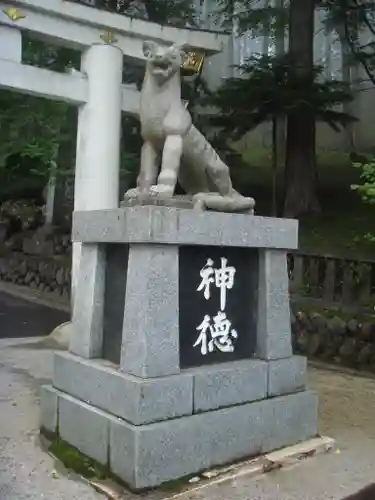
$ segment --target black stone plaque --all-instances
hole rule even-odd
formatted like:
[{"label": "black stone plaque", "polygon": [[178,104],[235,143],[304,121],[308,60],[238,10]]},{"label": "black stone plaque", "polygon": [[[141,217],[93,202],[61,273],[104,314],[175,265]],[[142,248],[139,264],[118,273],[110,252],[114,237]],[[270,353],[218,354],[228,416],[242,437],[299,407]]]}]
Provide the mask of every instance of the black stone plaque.
[{"label": "black stone plaque", "polygon": [[238,360],[251,357],[254,353],[256,346],[256,312],[258,255],[257,250],[226,247],[213,247],[185,246],[180,248],[179,259],[179,309],[180,365],[183,368]]},{"label": "black stone plaque", "polygon": [[105,290],[103,337],[103,358],[117,364],[120,363],[125,299],[128,258],[129,250],[127,245],[121,244],[108,244],[106,247],[106,267]]}]

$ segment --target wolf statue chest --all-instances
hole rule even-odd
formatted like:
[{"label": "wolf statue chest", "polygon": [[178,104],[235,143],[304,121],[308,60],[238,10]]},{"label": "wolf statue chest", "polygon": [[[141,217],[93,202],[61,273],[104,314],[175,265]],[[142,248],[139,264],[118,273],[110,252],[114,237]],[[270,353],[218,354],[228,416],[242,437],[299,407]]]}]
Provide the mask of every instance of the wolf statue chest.
[{"label": "wolf statue chest", "polygon": [[165,118],[170,110],[172,103],[165,95],[160,95],[157,100],[151,96],[149,97],[146,92],[141,98],[141,116],[142,136],[146,139],[151,140],[155,139],[160,140],[166,138],[164,123]]}]

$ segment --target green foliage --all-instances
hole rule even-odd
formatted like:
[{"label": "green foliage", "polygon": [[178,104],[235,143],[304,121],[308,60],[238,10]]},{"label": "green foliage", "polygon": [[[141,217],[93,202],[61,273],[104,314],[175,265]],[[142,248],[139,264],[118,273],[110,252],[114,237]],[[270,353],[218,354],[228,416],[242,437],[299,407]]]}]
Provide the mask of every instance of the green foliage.
[{"label": "green foliage", "polygon": [[[353,165],[356,168],[360,170],[360,180],[363,182],[360,184],[354,184],[350,187],[359,194],[363,202],[370,205],[375,205],[375,157],[366,161],[362,161],[354,162]],[[364,236],[368,241],[375,242],[375,235],[371,232],[366,232]]]},{"label": "green foliage", "polygon": [[[0,169],[7,167],[17,169],[18,165],[8,165],[8,159],[12,157],[33,159],[38,166],[37,171],[43,175],[50,169],[57,157],[58,145],[70,131],[64,129],[64,122],[68,107],[65,103],[60,103],[48,100],[0,90]],[[57,71],[62,71],[75,64],[76,54],[67,49],[60,49],[48,46],[36,40],[32,40],[25,36],[23,50],[23,63],[46,68]]]},{"label": "green foliage", "polygon": [[206,103],[214,106],[221,111],[210,119],[216,127],[222,127],[225,134],[236,140],[261,124],[281,116],[286,116],[290,110],[296,107],[303,108],[313,108],[317,120],[327,122],[335,131],[356,119],[333,108],[337,105],[352,100],[352,95],[347,84],[340,81],[322,81],[322,68],[318,67],[314,68],[314,77],[312,85],[302,77],[297,80],[291,77],[291,62],[288,55],[283,57],[267,56],[253,56],[243,65],[239,67],[241,73],[239,77],[227,79],[217,91],[206,99]]},{"label": "green foliage", "polygon": [[[75,141],[75,131],[70,128],[67,120],[69,105],[45,99],[1,90],[0,95],[0,200],[10,197],[36,196],[45,185],[49,172],[57,167],[59,144]],[[71,67],[77,66],[79,59],[79,54],[67,49],[48,46],[40,41],[31,39],[26,35],[23,35],[23,63],[61,72]]]},{"label": "green foliage", "polygon": [[30,97],[26,97],[20,94],[9,94],[5,92],[0,92],[0,128],[1,132],[0,151],[0,169],[6,167],[8,158],[18,154],[20,158],[26,157],[35,159],[39,164],[48,169],[56,156],[60,140],[61,124],[66,113],[66,105]]},{"label": "green foliage", "polygon": [[[131,16],[136,18],[145,19],[161,24],[170,24],[175,26],[182,27],[195,24],[195,11],[193,2],[190,0],[146,0],[142,1],[138,0],[95,0],[94,7]],[[86,3],[81,0],[72,0],[78,3]]]},{"label": "green foliage", "polygon": [[371,204],[375,204],[375,158],[373,158],[365,163],[360,162],[352,164],[354,167],[360,170],[360,178],[362,182],[361,184],[352,184],[352,189],[358,192],[364,202]]}]

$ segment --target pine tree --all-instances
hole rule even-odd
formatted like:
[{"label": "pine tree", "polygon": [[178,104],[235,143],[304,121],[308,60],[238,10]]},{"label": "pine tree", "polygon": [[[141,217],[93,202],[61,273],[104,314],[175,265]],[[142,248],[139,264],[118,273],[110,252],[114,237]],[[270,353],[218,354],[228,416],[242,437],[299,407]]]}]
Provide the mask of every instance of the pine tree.
[{"label": "pine tree", "polygon": [[317,5],[316,0],[290,0],[289,5],[278,2],[269,4],[255,0],[240,0],[236,2],[236,11],[229,0],[222,0],[221,4],[229,23],[236,23],[239,33],[249,32],[256,37],[268,28],[272,37],[287,26],[289,37],[288,51],[285,57],[270,58],[266,56],[251,59],[241,69],[243,73],[240,79],[227,81],[216,96],[214,101],[224,115],[215,122],[221,122],[227,133],[234,135],[243,134],[264,121],[273,121],[273,165],[276,172],[278,150],[278,117],[287,117],[287,132],[283,212],[286,216],[296,216],[320,210],[317,195],[317,175],[315,155],[315,127],[318,120],[325,120],[336,129],[337,125],[346,126],[356,120],[347,113],[335,112],[332,106],[343,103],[350,103],[352,98],[348,85],[343,82],[323,82],[321,68],[314,67],[313,52],[314,26],[314,12]]}]

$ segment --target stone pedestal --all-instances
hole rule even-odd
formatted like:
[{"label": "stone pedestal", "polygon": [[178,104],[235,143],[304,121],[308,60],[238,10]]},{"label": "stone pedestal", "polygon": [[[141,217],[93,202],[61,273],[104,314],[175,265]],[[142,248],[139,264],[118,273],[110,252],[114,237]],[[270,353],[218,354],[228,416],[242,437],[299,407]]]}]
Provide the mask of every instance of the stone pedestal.
[{"label": "stone pedestal", "polygon": [[134,207],[122,209],[74,213],[73,240],[82,243],[82,256],[77,285],[77,299],[73,320],[74,332],[69,353],[55,354],[53,385],[42,389],[42,428],[53,433],[104,465],[135,490],[150,487],[222,464],[267,452],[317,436],[317,397],[306,388],[306,359],[292,355],[287,270],[287,250],[297,248],[297,225],[296,221],[160,207]]}]

